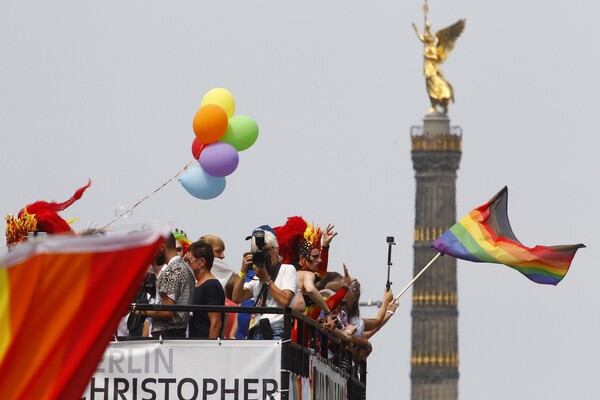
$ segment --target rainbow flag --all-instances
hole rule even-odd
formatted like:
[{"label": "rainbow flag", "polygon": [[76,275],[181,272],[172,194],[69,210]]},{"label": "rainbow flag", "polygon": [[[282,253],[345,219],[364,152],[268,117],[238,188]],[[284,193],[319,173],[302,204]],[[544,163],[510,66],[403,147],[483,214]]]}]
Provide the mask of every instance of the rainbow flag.
[{"label": "rainbow flag", "polygon": [[126,314],[128,307],[149,265],[163,240],[163,229],[100,237],[52,237],[22,244],[0,258],[0,399],[79,399],[97,366],[108,343],[113,336],[119,320]]},{"label": "rainbow flag", "polygon": [[432,243],[432,247],[443,254],[470,261],[479,262],[500,263],[515,269],[536,283],[556,285],[566,274],[578,248],[586,247],[582,244],[553,246],[537,246],[530,248],[521,244],[514,234],[510,225],[507,212],[508,204],[508,188],[506,186],[486,204],[474,209]]}]

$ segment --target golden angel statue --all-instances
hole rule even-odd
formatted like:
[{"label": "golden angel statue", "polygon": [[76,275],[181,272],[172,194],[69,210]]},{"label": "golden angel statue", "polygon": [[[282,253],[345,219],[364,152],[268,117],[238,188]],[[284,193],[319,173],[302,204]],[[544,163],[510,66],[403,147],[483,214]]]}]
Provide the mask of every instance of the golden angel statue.
[{"label": "golden angel statue", "polygon": [[436,111],[436,106],[440,106],[446,115],[449,102],[454,102],[454,91],[451,85],[445,78],[440,68],[440,64],[444,62],[453,48],[457,39],[463,31],[465,26],[465,20],[461,19],[452,25],[437,32],[433,36],[430,30],[430,24],[426,16],[425,25],[425,29],[423,35],[419,33],[418,29],[414,23],[412,25],[418,37],[424,45],[424,75],[426,80],[426,84],[432,107],[431,111]]}]

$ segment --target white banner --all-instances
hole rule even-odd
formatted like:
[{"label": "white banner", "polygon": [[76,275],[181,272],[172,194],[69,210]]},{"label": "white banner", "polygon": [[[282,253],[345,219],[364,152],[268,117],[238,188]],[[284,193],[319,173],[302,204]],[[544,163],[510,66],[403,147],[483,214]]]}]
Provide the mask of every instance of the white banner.
[{"label": "white banner", "polygon": [[97,369],[81,399],[90,400],[218,400],[224,399],[247,400],[280,400],[281,380],[281,343],[277,341],[252,341],[176,340],[163,340],[162,344],[157,341],[142,341],[112,342],[108,347]]},{"label": "white banner", "polygon": [[313,376],[311,377],[315,400],[347,400],[348,396],[347,381],[342,375],[334,371],[330,365],[319,358],[315,356],[311,356],[311,363]]}]

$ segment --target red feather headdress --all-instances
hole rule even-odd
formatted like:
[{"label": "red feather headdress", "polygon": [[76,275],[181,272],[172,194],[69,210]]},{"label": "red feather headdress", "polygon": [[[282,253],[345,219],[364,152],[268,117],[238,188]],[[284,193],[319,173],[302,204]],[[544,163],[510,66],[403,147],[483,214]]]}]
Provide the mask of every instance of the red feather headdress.
[{"label": "red feather headdress", "polygon": [[21,242],[26,239],[29,232],[44,232],[53,234],[73,231],[66,221],[58,215],[58,212],[65,209],[81,198],[86,189],[92,184],[90,179],[87,185],[76,190],[72,197],[66,201],[61,203],[41,201],[37,201],[26,206],[19,212],[17,218],[14,218],[12,214],[7,215],[6,220],[6,243],[9,248]]},{"label": "red feather headdress", "polygon": [[307,223],[302,217],[296,216],[289,217],[285,225],[274,228],[277,238],[279,246],[279,253],[282,258],[282,263],[294,264],[298,264],[301,255],[308,258],[312,249],[316,248],[321,249],[321,241],[322,233],[321,229],[312,225]]}]

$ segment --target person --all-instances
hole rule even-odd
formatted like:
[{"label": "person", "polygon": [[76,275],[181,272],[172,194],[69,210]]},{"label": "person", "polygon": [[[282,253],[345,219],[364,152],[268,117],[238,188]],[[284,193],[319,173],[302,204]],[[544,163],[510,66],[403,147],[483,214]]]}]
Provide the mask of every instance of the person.
[{"label": "person", "polygon": [[[225,305],[231,307],[239,305],[231,300],[233,287],[236,281],[241,279],[238,275],[234,274],[232,268],[224,261],[225,257],[225,243],[219,236],[211,234],[200,236],[200,240],[210,244],[213,250],[214,258],[213,266],[211,272],[220,282],[225,292]],[[222,337],[229,339],[235,339],[237,334],[238,326],[238,314],[233,312],[229,312],[224,315]]]},{"label": "person", "polygon": [[[155,263],[162,266],[167,260],[167,265],[158,277],[156,285],[157,299],[156,304],[163,304],[190,305],[195,284],[195,279],[194,274],[191,269],[182,259],[177,253],[175,236],[171,233],[165,238],[165,242],[162,244],[156,257]],[[153,337],[158,337],[169,338],[176,337],[180,338],[185,337],[190,315],[189,311],[180,311],[152,310],[141,312],[152,318],[152,325],[151,332]]]},{"label": "person", "polygon": [[[285,225],[274,229],[281,238],[281,247],[284,261],[295,265],[298,270],[299,290],[302,296],[298,296],[292,308],[307,315],[312,315],[312,311],[316,306],[325,313],[325,329],[331,329],[333,325],[330,309],[315,285],[318,273],[323,278],[326,274],[327,266],[322,269],[322,264],[328,262],[322,258],[322,248],[329,249],[331,241],[337,234],[332,225],[328,225],[325,231],[307,222],[300,217],[296,216],[288,218]],[[323,238],[323,244],[320,243]]]},{"label": "person", "polygon": [[[356,349],[355,358],[358,360],[363,360],[371,353],[372,347],[369,339],[374,333],[378,331],[389,318],[387,315],[392,316],[397,306],[394,300],[392,291],[385,289],[380,310],[375,318],[360,318],[359,304],[360,296],[360,284],[356,279],[349,285],[349,289],[344,299],[344,305],[338,317],[338,321],[340,326],[335,329],[334,334],[344,340],[351,342]],[[387,310],[393,311],[389,314]],[[371,332],[367,335],[364,333]]]},{"label": "person", "polygon": [[224,253],[225,249],[225,245],[223,240],[219,236],[212,234],[207,234],[201,236],[199,240],[203,241],[211,245],[213,252],[215,260],[217,259],[222,260],[226,258]]},{"label": "person", "polygon": [[225,245],[223,240],[219,236],[211,234],[202,235],[199,240],[208,243],[213,248],[214,260],[211,272],[221,283],[224,289],[225,289],[229,282],[237,277],[233,272],[233,269],[223,261],[225,257],[224,250],[225,252]]},{"label": "person", "polygon": [[179,256],[182,257],[187,253],[189,245],[191,243],[186,234],[183,230],[177,229],[176,228],[173,232],[174,237],[175,235],[176,243],[176,249]]},{"label": "person", "polygon": [[430,27],[430,23],[426,15],[425,29],[423,35],[420,34],[418,29],[414,23],[412,25],[419,39],[424,45],[423,56],[424,54],[424,74],[426,81],[426,85],[432,108],[431,111],[435,111],[437,105],[441,106],[444,114],[447,114],[447,111],[449,102],[454,102],[454,91],[452,86],[445,78],[441,70],[439,65],[444,62],[454,45],[457,39],[464,29],[465,24],[465,20],[460,20],[451,26],[444,29],[434,34],[431,33]]},{"label": "person", "polygon": [[[275,234],[269,230],[254,230],[251,240],[251,252],[244,253],[239,277],[245,277],[249,269],[253,269],[255,275],[254,279],[246,283],[241,279],[236,281],[233,291],[233,301],[241,303],[251,298],[255,299],[255,306],[275,307],[288,308],[294,303],[298,290],[298,278],[295,267],[288,264],[282,264],[278,252],[278,243]],[[255,314],[249,323],[248,338],[257,339],[283,339],[283,314]],[[264,244],[259,242],[264,240]]]},{"label": "person", "polygon": [[[214,276],[211,272],[214,258],[213,249],[209,244],[203,241],[197,241],[190,245],[186,254],[183,259],[192,269],[197,280],[192,300],[192,305],[225,305],[225,293],[221,284]],[[223,313],[218,312],[194,311],[189,324],[189,337],[214,339],[221,336],[221,330],[223,323]]]}]

